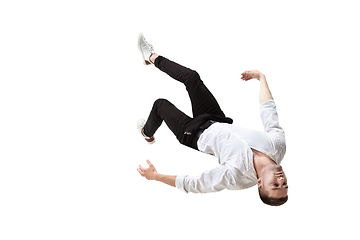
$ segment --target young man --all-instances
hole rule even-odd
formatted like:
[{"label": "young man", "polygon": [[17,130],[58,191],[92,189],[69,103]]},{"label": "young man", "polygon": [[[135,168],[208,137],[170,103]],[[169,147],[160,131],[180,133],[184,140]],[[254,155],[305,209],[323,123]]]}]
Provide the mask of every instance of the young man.
[{"label": "young man", "polygon": [[159,69],[186,86],[192,105],[193,118],[186,115],[165,99],[156,100],[146,122],[142,118],[138,122],[138,130],[147,142],[151,144],[155,141],[154,135],[156,131],[164,121],[177,138],[180,143],[197,150],[218,157],[220,166],[196,176],[188,176],[180,175],[174,176],[158,173],[152,163],[147,159],[148,169],[139,165],[138,172],[149,180],[156,180],[177,188],[185,192],[204,193],[220,191],[224,189],[239,190],[251,187],[257,184],[260,197],[264,203],[275,206],[283,205],[287,200],[288,185],[286,176],[280,164],[285,154],[286,148],[284,131],[279,124],[276,106],[270,91],[264,74],[256,70],[244,71],[241,78],[245,81],[256,79],[260,81],[260,113],[265,132],[250,130],[232,125],[232,119],[225,116],[215,98],[207,88],[196,71],[186,68],[155,53],[153,47],[145,39],[141,32],[138,41],[138,46],[146,65],[154,64]]}]

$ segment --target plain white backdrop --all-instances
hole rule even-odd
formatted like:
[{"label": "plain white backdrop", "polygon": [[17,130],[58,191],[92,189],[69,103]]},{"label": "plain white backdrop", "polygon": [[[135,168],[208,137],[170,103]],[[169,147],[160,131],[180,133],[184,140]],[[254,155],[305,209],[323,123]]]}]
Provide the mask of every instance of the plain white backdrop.
[{"label": "plain white backdrop", "polygon": [[[243,238],[260,239],[322,239],[330,237],[346,239],[359,239],[356,221],[359,214],[358,194],[359,104],[359,45],[358,24],[360,20],[356,1],[302,1],[298,2],[282,1],[86,1],[0,1],[0,239],[239,239]],[[139,164],[146,166],[145,159],[150,159],[159,172],[169,174],[198,174],[217,165],[216,159],[180,145],[164,123],[156,134],[157,142],[151,146],[147,145],[137,132],[136,123],[139,118],[147,118],[153,103],[158,98],[166,98],[191,116],[191,105],[184,87],[152,66],[143,66],[137,47],[138,32],[143,32],[148,41],[154,45],[156,52],[197,71],[217,99],[226,115],[234,119],[234,124],[262,131],[258,105],[258,81],[242,82],[239,77],[244,70],[257,69],[264,73],[277,104],[280,123],[286,131],[287,152],[282,164],[288,177],[290,201],[280,208],[262,205],[255,188],[239,191],[225,191],[209,194],[186,194],[174,188],[142,178],[136,170]]]}]

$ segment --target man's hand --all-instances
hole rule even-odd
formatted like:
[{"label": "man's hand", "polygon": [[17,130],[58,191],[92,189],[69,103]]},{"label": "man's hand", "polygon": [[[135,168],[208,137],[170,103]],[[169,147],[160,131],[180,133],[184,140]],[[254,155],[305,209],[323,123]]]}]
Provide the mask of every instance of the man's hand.
[{"label": "man's hand", "polygon": [[147,162],[149,166],[149,168],[143,168],[140,164],[139,167],[137,170],[140,174],[142,176],[149,180],[154,180],[159,181],[174,187],[177,185],[175,185],[176,177],[178,176],[167,175],[163,174],[159,174],[155,168],[149,160],[147,160]]},{"label": "man's hand", "polygon": [[257,70],[249,70],[244,72],[240,75],[242,75],[241,79],[247,81],[254,78],[259,80],[259,82],[261,77],[265,77],[264,74]]},{"label": "man's hand", "polygon": [[154,166],[153,165],[148,159],[147,162],[149,166],[149,168],[143,168],[140,164],[139,167],[137,170],[140,174],[142,176],[149,180],[156,180],[156,176],[158,173]]},{"label": "man's hand", "polygon": [[267,83],[266,78],[264,74],[257,70],[250,70],[242,73],[242,75],[241,79],[245,81],[247,81],[254,78],[259,80],[260,82],[260,93],[259,98],[260,104],[264,102],[269,100],[273,100],[273,98]]}]

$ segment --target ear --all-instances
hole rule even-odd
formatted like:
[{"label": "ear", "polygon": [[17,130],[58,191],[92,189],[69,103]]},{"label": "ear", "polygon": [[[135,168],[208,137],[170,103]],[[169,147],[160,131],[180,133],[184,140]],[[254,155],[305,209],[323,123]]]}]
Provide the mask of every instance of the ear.
[{"label": "ear", "polygon": [[258,188],[261,188],[262,186],[262,182],[260,177],[257,182]]}]

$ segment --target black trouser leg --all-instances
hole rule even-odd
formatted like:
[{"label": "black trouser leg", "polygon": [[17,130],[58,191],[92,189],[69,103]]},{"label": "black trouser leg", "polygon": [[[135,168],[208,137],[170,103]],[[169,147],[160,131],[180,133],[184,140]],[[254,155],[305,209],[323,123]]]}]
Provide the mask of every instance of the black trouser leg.
[{"label": "black trouser leg", "polygon": [[218,103],[212,94],[208,89],[200,78],[199,74],[195,71],[188,68],[184,67],[161,56],[155,59],[155,66],[176,80],[181,82],[185,84],[187,90],[191,101],[193,114],[194,118],[201,114],[210,114],[225,117],[225,115],[221,109]]},{"label": "black trouser leg", "polygon": [[[225,118],[225,115],[214,97],[204,84],[197,72],[188,68],[184,67],[161,56],[155,59],[155,66],[176,80],[185,84],[187,90],[191,101],[193,114],[194,118],[204,114],[209,114]],[[196,121],[185,114],[168,101],[164,99],[158,99],[154,104],[148,119],[145,125],[144,130],[145,135],[150,137],[153,136],[162,123],[162,121],[165,121],[167,125],[181,143],[190,147],[197,149],[195,136],[195,132],[192,132],[193,135],[184,134],[186,127],[192,126],[193,128],[201,123],[201,118],[196,119]]]},{"label": "black trouser leg", "polygon": [[192,120],[192,119],[173,105],[172,103],[165,99],[159,99],[154,102],[153,107],[148,118],[144,128],[144,134],[149,137],[153,136],[162,123],[164,121],[172,132],[173,132],[180,142],[184,134],[183,130],[185,125]]}]

